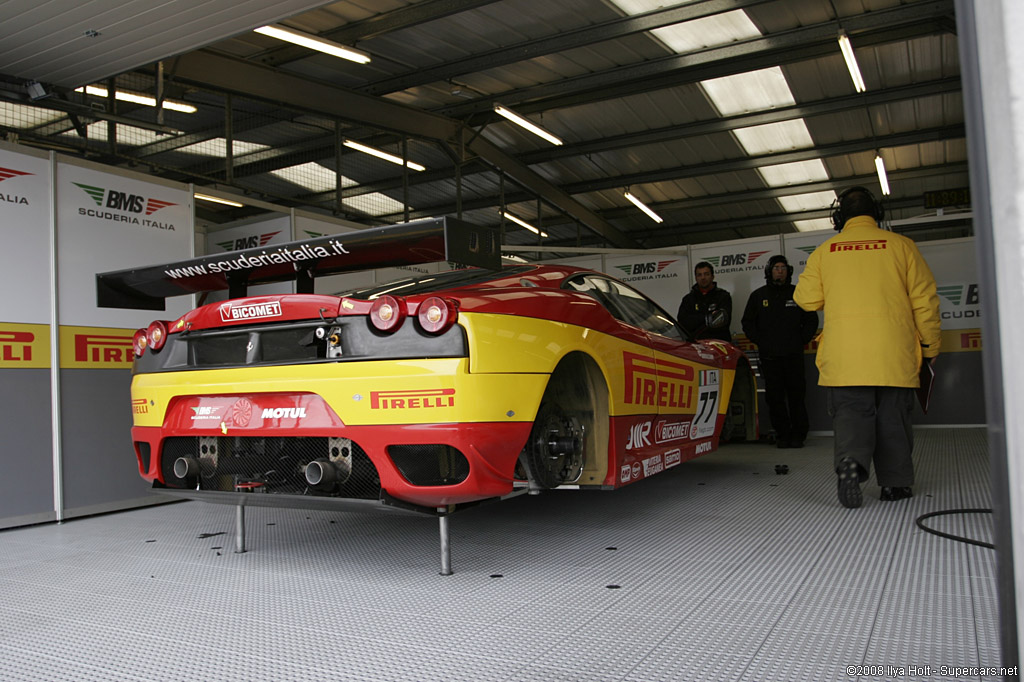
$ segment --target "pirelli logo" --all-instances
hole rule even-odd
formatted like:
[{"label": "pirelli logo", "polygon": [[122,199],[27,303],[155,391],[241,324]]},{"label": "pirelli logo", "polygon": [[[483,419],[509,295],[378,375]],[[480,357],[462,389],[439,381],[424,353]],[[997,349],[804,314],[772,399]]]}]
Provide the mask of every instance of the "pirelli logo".
[{"label": "pirelli logo", "polygon": [[371,409],[378,410],[403,410],[454,407],[456,389],[451,388],[443,389],[407,390],[377,391],[372,391],[370,395],[371,401]]},{"label": "pirelli logo", "polygon": [[62,368],[107,369],[131,369],[133,359],[132,340],[134,330],[104,328],[68,327],[61,326],[60,331],[60,363]]},{"label": "pirelli logo", "polygon": [[228,322],[232,321],[265,319],[282,316],[282,310],[280,302],[268,302],[264,303],[241,305],[227,305],[220,308],[221,321]]},{"label": "pirelli logo", "polygon": [[883,250],[887,248],[887,240],[862,240],[858,241],[835,242],[830,245],[830,252],[864,251],[879,250]]},{"label": "pirelli logo", "polygon": [[48,325],[38,325],[7,323],[0,323],[0,368],[49,368],[49,348],[50,342],[49,329]]},{"label": "pirelli logo", "polygon": [[685,409],[691,406],[693,401],[693,382],[695,374],[692,366],[629,352],[623,352],[624,380],[624,402],[628,404],[651,406],[681,408]]}]

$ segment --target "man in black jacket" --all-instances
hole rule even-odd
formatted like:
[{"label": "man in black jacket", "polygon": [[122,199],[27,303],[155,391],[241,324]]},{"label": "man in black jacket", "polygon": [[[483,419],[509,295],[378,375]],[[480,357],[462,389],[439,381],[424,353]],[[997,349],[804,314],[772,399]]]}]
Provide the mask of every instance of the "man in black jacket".
[{"label": "man in black jacket", "polygon": [[677,321],[697,339],[713,338],[732,342],[730,328],[732,309],[731,294],[717,286],[712,265],[704,260],[696,265],[694,270],[696,282],[690,291],[683,297],[677,315]]},{"label": "man in black jacket", "polygon": [[766,285],[752,292],[745,308],[741,321],[744,334],[758,346],[760,371],[765,380],[765,396],[771,422],[776,434],[777,448],[802,448],[809,426],[805,402],[804,346],[814,337],[818,327],[817,313],[804,311],[792,300],[795,287],[791,282],[793,270],[784,255],[771,256],[765,270]]}]

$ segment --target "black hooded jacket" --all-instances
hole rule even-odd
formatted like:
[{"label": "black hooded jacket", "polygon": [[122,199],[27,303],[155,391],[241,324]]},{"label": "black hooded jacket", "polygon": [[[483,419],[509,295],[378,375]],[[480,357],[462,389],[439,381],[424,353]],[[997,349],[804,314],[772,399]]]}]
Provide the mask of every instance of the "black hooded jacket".
[{"label": "black hooded jacket", "polygon": [[814,336],[818,328],[817,313],[805,311],[797,306],[793,299],[795,287],[791,282],[791,272],[783,283],[774,283],[771,279],[771,269],[775,262],[786,262],[780,257],[773,257],[766,269],[767,284],[750,293],[741,321],[743,332],[757,347],[761,356],[779,356],[803,353],[804,347]]}]

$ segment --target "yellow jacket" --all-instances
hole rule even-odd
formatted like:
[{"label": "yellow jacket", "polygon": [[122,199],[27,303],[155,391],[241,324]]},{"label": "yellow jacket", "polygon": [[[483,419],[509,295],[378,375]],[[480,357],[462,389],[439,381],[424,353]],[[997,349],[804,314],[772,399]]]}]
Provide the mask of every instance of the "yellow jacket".
[{"label": "yellow jacket", "polygon": [[921,359],[938,355],[941,342],[939,304],[934,276],[913,241],[908,238],[880,229],[873,218],[858,216],[847,221],[842,231],[819,246],[811,255],[796,287],[793,300],[802,308],[811,311],[824,309],[824,327],[819,340],[816,361],[820,373],[819,384],[823,386],[877,386],[918,387]]}]

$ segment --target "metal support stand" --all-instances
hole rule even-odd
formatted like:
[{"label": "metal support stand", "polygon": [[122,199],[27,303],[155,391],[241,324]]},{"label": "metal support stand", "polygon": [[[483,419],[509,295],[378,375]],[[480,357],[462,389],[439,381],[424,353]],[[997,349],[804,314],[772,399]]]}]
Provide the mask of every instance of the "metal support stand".
[{"label": "metal support stand", "polygon": [[244,505],[240,504],[236,506],[236,553],[245,553],[245,516]]},{"label": "metal support stand", "polygon": [[448,514],[444,513],[445,508],[438,508],[442,513],[439,517],[440,545],[441,551],[441,570],[440,575],[446,576],[454,574],[451,567],[450,537],[449,530],[449,519]]}]

